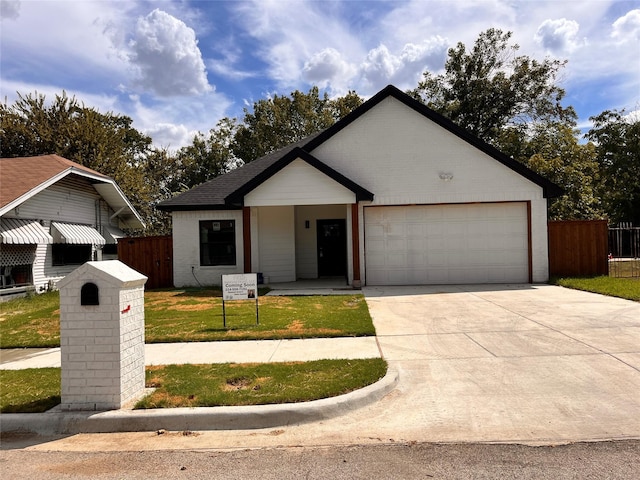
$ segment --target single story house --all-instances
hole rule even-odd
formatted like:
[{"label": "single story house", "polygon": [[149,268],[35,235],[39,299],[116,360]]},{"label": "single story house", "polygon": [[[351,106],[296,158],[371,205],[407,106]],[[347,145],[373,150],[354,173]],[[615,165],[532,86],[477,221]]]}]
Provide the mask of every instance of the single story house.
[{"label": "single story house", "polygon": [[393,86],[388,86],[332,127],[207,182],[160,204],[159,208],[173,213],[174,285],[220,284],[222,274],[260,272],[273,283],[332,276],[343,277],[348,285],[390,285],[540,282],[548,280],[547,227],[547,200],[562,193],[559,187],[462,129]]},{"label": "single story house", "polygon": [[87,261],[117,258],[117,239],[124,236],[123,229],[140,229],[145,227],[139,214],[112,178],[57,155],[42,155],[36,157],[0,158],[0,294],[6,297],[32,289],[40,292],[54,287],[56,282]]}]

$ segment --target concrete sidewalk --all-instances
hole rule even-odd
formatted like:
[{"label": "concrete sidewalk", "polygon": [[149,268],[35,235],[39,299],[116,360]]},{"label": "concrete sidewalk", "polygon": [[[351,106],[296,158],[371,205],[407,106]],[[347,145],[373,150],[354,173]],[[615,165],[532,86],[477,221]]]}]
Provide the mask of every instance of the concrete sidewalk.
[{"label": "concrete sidewalk", "polygon": [[[149,344],[145,345],[145,365],[192,364],[225,363],[263,363],[346,358],[351,359],[374,358],[382,356],[374,336],[368,337],[349,337],[271,340],[204,342]],[[60,367],[60,347],[49,349],[18,349],[0,350],[0,370],[15,370],[31,368]]]}]

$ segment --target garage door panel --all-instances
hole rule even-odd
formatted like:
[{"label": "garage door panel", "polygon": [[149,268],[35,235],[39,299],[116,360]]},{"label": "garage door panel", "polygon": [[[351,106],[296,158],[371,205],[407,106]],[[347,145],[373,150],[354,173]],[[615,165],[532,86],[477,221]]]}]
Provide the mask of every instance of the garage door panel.
[{"label": "garage door panel", "polygon": [[528,238],[527,211],[525,203],[499,203],[495,204],[475,204],[387,207],[365,207],[365,259],[366,283],[371,285],[382,284],[497,283],[528,281]]}]

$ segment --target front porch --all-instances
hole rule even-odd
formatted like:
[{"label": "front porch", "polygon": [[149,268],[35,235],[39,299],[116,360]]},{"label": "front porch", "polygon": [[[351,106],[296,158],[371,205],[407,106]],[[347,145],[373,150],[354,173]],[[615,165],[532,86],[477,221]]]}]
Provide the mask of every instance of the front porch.
[{"label": "front porch", "polygon": [[243,252],[245,273],[254,272],[262,272],[266,283],[295,288],[351,288],[360,286],[358,208],[357,204],[321,204],[315,205],[265,206],[243,207]]},{"label": "front porch", "polygon": [[267,285],[272,290],[265,295],[272,296],[294,296],[317,295],[348,295],[350,292],[359,291],[347,283],[345,277],[326,277],[317,279],[300,279],[295,281],[289,282],[271,283]]}]

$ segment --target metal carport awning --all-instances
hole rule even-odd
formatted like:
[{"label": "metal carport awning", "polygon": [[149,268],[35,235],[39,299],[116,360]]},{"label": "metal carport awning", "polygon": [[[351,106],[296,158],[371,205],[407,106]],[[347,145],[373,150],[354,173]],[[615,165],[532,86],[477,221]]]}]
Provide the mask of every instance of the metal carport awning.
[{"label": "metal carport awning", "polygon": [[92,227],[87,225],[53,222],[51,224],[54,243],[79,244],[106,245],[106,239],[95,229]]},{"label": "metal carport awning", "polygon": [[39,244],[50,244],[54,242],[52,237],[37,220],[33,220],[12,218],[0,218],[0,243],[5,244],[26,244],[30,245]]}]

